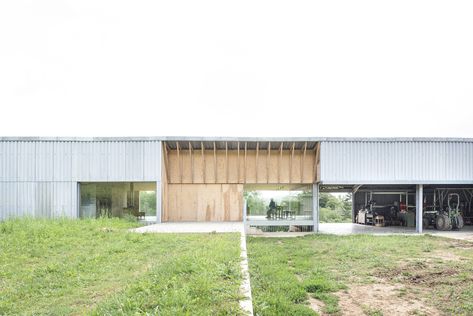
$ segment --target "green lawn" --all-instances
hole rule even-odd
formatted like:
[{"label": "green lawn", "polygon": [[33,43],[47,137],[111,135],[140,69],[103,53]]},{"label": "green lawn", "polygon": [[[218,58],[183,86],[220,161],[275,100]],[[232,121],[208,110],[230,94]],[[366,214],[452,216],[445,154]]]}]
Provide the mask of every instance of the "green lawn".
[{"label": "green lawn", "polygon": [[473,315],[473,243],[464,242],[427,236],[374,236],[360,235],[352,236],[313,235],[299,238],[266,238],[256,237],[248,238],[248,251],[254,310],[257,315],[316,315],[315,310],[319,309],[319,313],[338,315],[343,313],[349,315],[358,311],[367,315],[433,315],[437,314],[454,315]]},{"label": "green lawn", "polygon": [[0,222],[0,315],[7,314],[38,315],[42,314],[55,315],[75,314],[112,315],[148,314],[165,315],[237,315],[242,313],[239,308],[240,262],[239,234],[140,234],[126,231],[138,224],[117,219],[81,220],[38,220],[24,219]]}]

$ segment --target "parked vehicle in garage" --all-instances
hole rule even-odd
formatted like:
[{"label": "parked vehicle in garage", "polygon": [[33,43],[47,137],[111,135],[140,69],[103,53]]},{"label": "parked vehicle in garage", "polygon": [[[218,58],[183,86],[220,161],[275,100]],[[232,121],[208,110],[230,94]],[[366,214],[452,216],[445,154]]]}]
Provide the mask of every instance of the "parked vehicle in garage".
[{"label": "parked vehicle in garage", "polygon": [[459,230],[463,228],[464,224],[462,213],[460,209],[460,197],[458,193],[449,193],[447,197],[447,206],[443,208],[440,202],[438,208],[435,204],[433,207],[434,209],[430,211],[424,211],[423,216],[423,224],[425,228],[432,227],[436,228],[436,229],[445,231],[448,230]]}]

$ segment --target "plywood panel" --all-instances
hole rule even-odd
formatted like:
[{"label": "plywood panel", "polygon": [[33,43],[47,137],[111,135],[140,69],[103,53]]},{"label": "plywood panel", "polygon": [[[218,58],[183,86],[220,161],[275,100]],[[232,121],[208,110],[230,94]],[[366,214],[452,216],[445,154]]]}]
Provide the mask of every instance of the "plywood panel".
[{"label": "plywood panel", "polygon": [[279,183],[290,183],[290,152],[288,151],[283,151],[282,156],[280,159],[280,176]]},{"label": "plywood panel", "polygon": [[206,151],[204,152],[205,160],[205,183],[216,183],[215,172],[215,162],[214,155],[213,151]]},{"label": "plywood panel", "polygon": [[310,155],[307,151],[304,161],[303,166],[303,178],[302,182],[305,183],[313,183],[314,181],[315,169],[314,171],[315,165],[315,157],[312,152]]},{"label": "plywood panel", "polygon": [[279,152],[277,151],[273,151],[272,149],[271,154],[269,161],[269,171],[270,169],[269,176],[269,183],[279,183],[278,176],[279,169],[278,168]]},{"label": "plywood panel", "polygon": [[204,158],[203,158],[200,150],[194,152],[194,183],[205,183],[204,174]]},{"label": "plywood panel", "polygon": [[291,183],[301,183],[301,157],[300,153],[295,152],[293,156],[292,157],[292,164]]},{"label": "plywood panel", "polygon": [[239,160],[237,150],[219,150],[214,154],[214,150],[205,150],[203,158],[201,150],[193,150],[190,156],[188,150],[180,150],[180,154],[178,159],[176,150],[169,151],[168,161],[169,175],[170,183],[194,184],[232,184],[237,183],[260,184],[270,183],[275,184],[279,183],[283,184],[296,183],[313,183],[315,172],[314,168],[315,160],[315,154],[313,150],[307,150],[305,156],[303,150],[295,150],[293,154],[291,150],[283,150],[282,155],[279,149],[273,149],[269,156],[267,150],[259,150],[257,155],[255,150],[248,150],[246,154],[246,160],[244,150],[240,150],[240,156]]},{"label": "plywood panel", "polygon": [[192,183],[192,160],[188,150],[181,150],[180,154],[182,161],[182,183]]},{"label": "plywood panel", "polygon": [[265,150],[259,150],[258,154],[257,165],[257,177],[256,182],[259,183],[267,183],[268,178],[267,173],[268,169],[267,168],[267,151]]},{"label": "plywood panel", "polygon": [[217,151],[217,183],[227,183],[226,176],[226,162],[225,151]]},{"label": "plywood panel", "polygon": [[168,151],[168,161],[169,175],[169,179],[170,183],[179,183],[180,181],[180,170],[179,172],[180,167],[180,163],[178,159],[177,151]]},{"label": "plywood panel", "polygon": [[248,183],[256,183],[256,156],[256,151],[248,151],[246,159],[246,167],[245,174],[246,178],[245,182]]},{"label": "plywood panel", "polygon": [[223,206],[225,213],[223,218],[227,221],[242,221],[243,197],[243,185],[222,185],[223,199]]},{"label": "plywood panel", "polygon": [[168,193],[168,202],[164,221],[240,221],[242,218],[243,185],[239,184],[169,184],[167,189]]},{"label": "plywood panel", "polygon": [[229,167],[228,174],[228,183],[238,183],[238,159],[237,152],[233,151],[229,151],[228,156],[228,169]]},{"label": "plywood panel", "polygon": [[161,219],[163,222],[167,221],[167,216],[168,216],[167,212],[168,208],[168,183],[166,175],[166,166],[167,168],[166,161],[168,160],[163,159],[162,162],[162,171],[161,169],[162,175],[162,180],[161,184],[162,188],[161,196],[162,200],[162,215]]}]

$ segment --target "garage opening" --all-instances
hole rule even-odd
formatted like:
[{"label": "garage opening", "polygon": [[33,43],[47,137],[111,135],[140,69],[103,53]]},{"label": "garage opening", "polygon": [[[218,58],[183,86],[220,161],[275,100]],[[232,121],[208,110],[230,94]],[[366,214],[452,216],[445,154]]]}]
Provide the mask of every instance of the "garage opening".
[{"label": "garage opening", "polygon": [[[473,186],[463,185],[423,185],[421,214],[417,214],[417,194],[415,185],[361,185],[339,186],[320,186],[320,232],[343,234],[343,233],[412,233],[421,225],[424,232],[434,233],[438,231],[467,231],[473,228],[473,210]],[[351,212],[351,223],[348,223],[348,218],[341,217],[348,204],[340,206],[340,200],[347,199],[350,194],[352,203]],[[422,223],[417,223],[418,219]]]},{"label": "garage opening", "polygon": [[424,187],[423,214],[423,228],[432,230],[451,231],[471,230],[473,222],[473,186],[463,185],[430,185]]},{"label": "garage opening", "polygon": [[415,186],[409,185],[322,185],[320,188],[320,197],[319,201],[320,213],[319,219],[320,223],[319,227],[321,232],[339,234],[362,233],[400,233],[415,232],[416,224],[416,195]]}]

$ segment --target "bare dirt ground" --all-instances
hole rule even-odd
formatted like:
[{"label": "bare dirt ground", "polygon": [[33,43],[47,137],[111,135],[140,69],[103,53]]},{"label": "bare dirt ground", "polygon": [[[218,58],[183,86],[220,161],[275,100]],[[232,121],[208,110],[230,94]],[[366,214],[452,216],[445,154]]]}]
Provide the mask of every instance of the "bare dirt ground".
[{"label": "bare dirt ground", "polygon": [[309,297],[309,303],[312,310],[313,310],[320,315],[324,315],[323,310],[325,306],[325,304],[321,301],[317,299],[310,296]]},{"label": "bare dirt ground", "polygon": [[[430,288],[450,284],[459,271],[451,267],[440,264],[444,262],[458,262],[467,259],[451,252],[435,251],[422,261],[407,261],[400,265],[387,271],[378,271],[373,278],[374,283],[368,284],[351,284],[347,290],[337,292],[341,314],[349,316],[382,315],[422,315],[429,316],[444,315],[444,313],[433,306],[429,299]],[[324,303],[311,297],[309,301],[311,308],[319,314],[324,315]]]},{"label": "bare dirt ground", "polygon": [[356,316],[377,314],[386,315],[426,315],[433,316],[442,314],[434,308],[428,306],[424,300],[420,299],[415,295],[406,290],[404,285],[397,284],[395,285],[383,283],[375,283],[377,284],[357,285],[351,287],[346,291],[338,292],[339,304],[343,315],[349,315]]},{"label": "bare dirt ground", "polygon": [[[354,316],[379,315],[417,315],[432,316],[443,315],[435,308],[430,306],[405,286],[400,284],[395,285],[386,283],[382,280],[379,281],[383,283],[378,283],[359,285],[353,285],[347,290],[337,292],[336,295],[339,299],[339,303],[341,315]],[[314,298],[310,297],[309,302],[311,308],[320,315],[327,315],[323,312],[325,305],[323,302]]]}]

